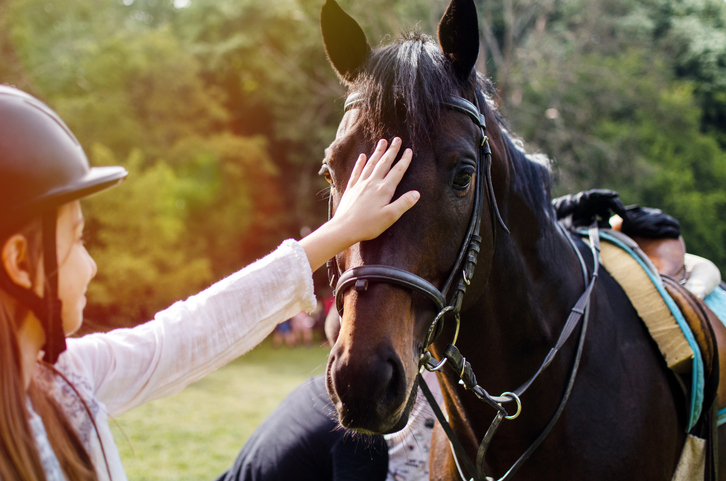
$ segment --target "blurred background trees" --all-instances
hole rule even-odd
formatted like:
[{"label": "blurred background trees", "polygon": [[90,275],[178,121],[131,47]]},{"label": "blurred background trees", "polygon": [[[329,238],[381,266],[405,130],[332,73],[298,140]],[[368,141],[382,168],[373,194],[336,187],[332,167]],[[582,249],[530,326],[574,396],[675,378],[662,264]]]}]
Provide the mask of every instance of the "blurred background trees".
[{"label": "blurred background trees", "polygon": [[[332,140],[341,115],[344,91],[325,59],[317,21],[322,0],[0,0],[0,80],[28,91],[49,103],[69,123],[95,165],[122,164],[131,172],[129,183],[85,202],[89,246],[101,270],[93,285],[86,316],[102,325],[128,325],[148,319],[158,309],[201,288],[273,249],[283,239],[322,222],[326,216],[325,184],[317,175],[323,150]],[[499,94],[498,105],[529,152],[541,152],[552,158],[557,182],[555,195],[596,187],[618,190],[624,202],[661,208],[680,220],[689,251],[709,257],[726,270],[726,3],[722,0],[478,0],[482,37],[479,70],[491,77]],[[434,36],[437,23],[446,6],[446,0],[341,0],[340,4],[362,24],[372,44],[387,41],[403,29],[416,28]],[[318,272],[315,279],[323,286],[326,274]]]}]

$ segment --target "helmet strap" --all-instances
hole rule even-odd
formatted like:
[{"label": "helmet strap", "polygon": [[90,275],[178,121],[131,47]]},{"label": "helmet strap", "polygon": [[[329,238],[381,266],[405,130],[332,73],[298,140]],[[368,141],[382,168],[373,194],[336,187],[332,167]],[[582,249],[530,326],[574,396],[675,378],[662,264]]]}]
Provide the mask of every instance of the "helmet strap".
[{"label": "helmet strap", "polygon": [[53,209],[42,216],[43,253],[45,277],[44,298],[39,297],[32,289],[26,289],[13,282],[4,267],[0,264],[0,287],[13,297],[25,307],[31,310],[39,320],[45,333],[46,340],[43,347],[44,353],[44,361],[53,364],[57,361],[59,355],[66,349],[65,336],[62,325],[61,310],[62,305],[58,295],[58,276],[56,242],[56,233],[57,211]]},{"label": "helmet strap", "polygon": [[43,360],[54,365],[59,356],[66,348],[65,334],[63,329],[61,312],[62,304],[58,296],[58,272],[56,238],[57,216],[57,210],[53,209],[43,214],[42,218],[44,270],[45,274],[45,292],[43,300],[45,301],[45,316],[40,318],[46,337]]}]

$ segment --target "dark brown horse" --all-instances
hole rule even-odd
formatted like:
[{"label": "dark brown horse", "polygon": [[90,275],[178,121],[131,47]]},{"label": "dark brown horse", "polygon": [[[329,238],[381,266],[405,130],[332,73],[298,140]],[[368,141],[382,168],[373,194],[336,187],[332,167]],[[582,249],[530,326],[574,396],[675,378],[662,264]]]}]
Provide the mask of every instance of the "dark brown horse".
[{"label": "dark brown horse", "polygon": [[[391,266],[413,274],[441,291],[458,259],[473,214],[481,215],[480,246],[475,273],[463,299],[458,345],[486,390],[496,395],[519,387],[536,372],[556,342],[573,307],[587,287],[579,260],[565,232],[557,227],[550,196],[551,173],[545,163],[522,152],[487,97],[487,82],[473,70],[479,50],[477,15],[472,0],[453,0],[439,25],[438,44],[425,35],[410,33],[387,46],[371,49],[360,27],[331,0],[326,0],[321,17],[324,42],[331,63],[353,96],[322,167],[331,184],[331,210],[335,210],[358,153],[372,151],[375,139],[397,135],[414,149],[414,159],[398,191],[419,190],[420,202],[377,240],[358,243],[336,257],[332,267],[336,274],[361,266]],[[684,395],[674,394],[674,379],[620,286],[602,269],[590,299],[590,315],[579,368],[567,405],[550,433],[517,472],[515,480],[670,480],[680,456],[685,436]],[[327,365],[327,387],[343,425],[362,432],[387,434],[405,426],[416,392],[416,378],[430,325],[442,306],[422,288],[407,288],[404,282],[368,278],[338,292],[343,324]],[[555,414],[569,381],[583,324],[579,324],[553,361],[521,397],[522,411],[518,419],[503,421],[484,459],[484,471],[495,479],[502,477],[543,431]],[[446,367],[439,376],[451,425],[469,457],[474,460],[479,444],[496,413],[495,409],[458,385],[459,375]],[[431,479],[459,479],[449,442],[438,427],[432,443]],[[451,98],[464,98],[484,112],[491,153],[491,192],[486,188],[480,150],[483,132],[471,113],[451,106]],[[455,323],[446,316],[443,330],[430,350],[438,360],[455,335]],[[592,274],[593,260],[587,245],[572,237]],[[479,208],[474,200],[477,182],[484,186]]]}]

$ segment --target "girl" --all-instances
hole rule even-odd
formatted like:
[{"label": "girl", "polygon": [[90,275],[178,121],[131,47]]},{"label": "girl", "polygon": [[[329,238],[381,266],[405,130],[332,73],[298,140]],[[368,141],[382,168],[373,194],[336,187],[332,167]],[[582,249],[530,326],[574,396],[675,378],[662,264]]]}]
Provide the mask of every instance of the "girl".
[{"label": "girl", "polygon": [[377,237],[418,201],[419,193],[410,191],[391,202],[395,190],[412,158],[409,148],[392,168],[402,142],[396,137],[390,146],[382,139],[369,159],[361,153],[333,218],[299,242],[286,240],[271,254],[192,297],[157,314],[154,320],[135,328],[65,340],[82,324],[86,288],[96,273],[96,265],[82,244],[83,216],[78,199],[120,183],[128,175],[122,167],[90,168],[80,145],[61,119],[44,104],[22,91],[0,85],[0,392],[3,401],[0,416],[0,480],[122,480],[126,478],[106,419],[146,402],[173,394],[250,349],[266,337],[278,323],[302,311],[314,310],[312,272],[340,251],[357,242]]}]

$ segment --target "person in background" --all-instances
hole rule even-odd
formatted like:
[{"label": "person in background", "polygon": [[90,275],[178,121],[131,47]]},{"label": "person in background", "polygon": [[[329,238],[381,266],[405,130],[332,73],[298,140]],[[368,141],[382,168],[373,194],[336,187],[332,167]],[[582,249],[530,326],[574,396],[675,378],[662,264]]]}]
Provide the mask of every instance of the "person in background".
[{"label": "person in background", "polygon": [[315,309],[312,272],[333,256],[356,242],[376,238],[416,203],[419,196],[414,190],[392,200],[397,186],[412,159],[411,149],[405,149],[395,166],[402,140],[380,141],[371,157],[360,154],[332,218],[301,241],[286,240],[272,253],[197,294],[158,313],[153,320],[138,327],[66,339],[82,325],[86,288],[98,269],[83,243],[84,220],[79,199],[119,184],[128,174],[123,167],[91,167],[78,141],[57,114],[39,100],[13,87],[0,86],[0,397],[0,479],[35,481],[126,480],[126,476],[107,420],[143,403],[174,394],[252,348],[270,334],[277,324],[302,311]]},{"label": "person in background", "polygon": [[670,277],[682,283],[686,289],[702,300],[709,296],[722,282],[721,273],[717,266],[708,259],[686,252],[686,244],[680,232],[680,222],[658,209],[633,205],[625,207],[620,200],[617,192],[604,189],[594,189],[553,199],[553,205],[558,219],[567,227],[572,229],[585,228],[598,219],[601,228],[611,228],[632,238],[649,258],[659,273]]},{"label": "person in background", "polygon": [[315,323],[315,320],[313,316],[305,312],[300,312],[291,318],[290,321],[292,330],[293,344],[295,345],[301,343],[308,347],[313,346],[313,327]]},{"label": "person in background", "polygon": [[275,327],[273,333],[273,347],[279,347],[283,345],[283,343],[290,347],[294,345],[292,333],[292,324],[291,319],[287,319],[276,326]]},{"label": "person in background", "polygon": [[[250,436],[230,468],[218,477],[216,481],[280,481],[292,479],[300,481],[425,481],[429,479],[428,469],[430,445],[436,416],[419,390],[407,424],[400,432],[384,435],[365,435],[346,430],[338,422],[337,413],[326,391],[324,374],[309,379],[293,390]],[[340,318],[333,304],[326,319],[325,332],[331,346],[335,343],[340,327]],[[425,371],[423,377],[440,405],[444,401],[434,372]]]}]

